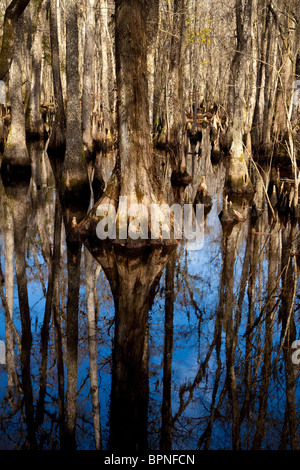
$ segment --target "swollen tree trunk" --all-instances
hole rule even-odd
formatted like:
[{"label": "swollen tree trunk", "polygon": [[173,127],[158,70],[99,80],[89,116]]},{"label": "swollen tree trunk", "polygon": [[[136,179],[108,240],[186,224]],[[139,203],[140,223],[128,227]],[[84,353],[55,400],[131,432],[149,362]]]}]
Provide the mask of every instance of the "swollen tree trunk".
[{"label": "swollen tree trunk", "polygon": [[30,166],[30,160],[26,145],[25,124],[25,118],[22,91],[22,50],[23,34],[22,30],[23,18],[21,17],[18,22],[15,38],[15,50],[12,65],[10,71],[10,83],[9,90],[11,105],[11,126],[5,147],[1,170],[3,172],[10,178],[10,174],[14,174],[14,179],[18,174],[21,179],[29,177],[31,171]]},{"label": "swollen tree trunk", "polygon": [[[110,420],[111,426],[110,445],[111,449],[125,451],[139,451],[147,449],[148,366],[148,313],[154,298],[155,288],[172,250],[177,244],[169,244],[157,242],[153,245],[151,240],[139,240],[137,245],[122,237],[113,241],[103,241],[96,237],[95,225],[98,221],[94,211],[104,202],[109,202],[119,209],[120,196],[127,197],[127,205],[140,202],[149,208],[151,203],[165,202],[154,177],[153,164],[153,153],[150,141],[150,132],[147,79],[146,4],[146,0],[116,0],[116,60],[119,154],[116,165],[103,197],[98,201],[88,216],[79,226],[79,232],[84,243],[103,268],[111,286],[115,305],[115,342],[113,356],[113,363]],[[126,214],[126,225],[130,219]]]},{"label": "swollen tree trunk", "polygon": [[[237,47],[231,69],[231,78],[230,83],[231,87],[230,100],[230,127],[231,137],[230,160],[229,169],[226,184],[227,189],[232,192],[244,193],[249,192],[253,192],[253,187],[249,177],[247,164],[248,162],[248,156],[245,150],[243,139],[246,108],[245,103],[245,84],[247,60],[246,51],[247,53],[247,38],[246,21],[249,21],[247,17],[251,9],[251,0],[247,0],[247,4],[243,5],[243,0],[236,0]],[[245,18],[243,20],[243,10]]]}]

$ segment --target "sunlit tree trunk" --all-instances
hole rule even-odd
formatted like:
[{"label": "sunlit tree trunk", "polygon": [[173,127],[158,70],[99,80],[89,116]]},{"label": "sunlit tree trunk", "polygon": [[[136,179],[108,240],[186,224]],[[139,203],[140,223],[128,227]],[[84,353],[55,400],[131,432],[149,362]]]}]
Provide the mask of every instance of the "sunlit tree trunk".
[{"label": "sunlit tree trunk", "polygon": [[92,97],[93,75],[94,52],[95,38],[95,4],[94,0],[86,0],[86,15],[85,34],[84,57],[84,63],[82,95],[82,119],[83,143],[85,152],[91,153],[93,144],[92,137],[91,117],[92,107]]},{"label": "sunlit tree trunk", "polygon": [[110,70],[109,63],[109,42],[108,19],[108,0],[101,0],[100,5],[100,25],[101,47],[101,100],[103,116],[103,134],[102,138],[106,145],[110,142],[111,138],[113,124],[112,117],[112,113],[110,103],[110,84],[114,77]]},{"label": "sunlit tree trunk", "polygon": [[246,55],[247,51],[249,20],[249,13],[251,9],[252,1],[248,0],[244,3],[243,0],[236,0],[235,9],[236,13],[237,35],[237,42],[235,55],[231,67],[230,88],[231,86],[229,112],[230,118],[229,131],[231,135],[230,160],[229,169],[226,185],[229,191],[241,193],[248,192],[253,192],[253,187],[248,174],[248,156],[244,146],[243,140],[246,108],[245,103],[245,86],[247,59]]},{"label": "sunlit tree trunk", "polygon": [[15,39],[15,50],[10,71],[10,87],[9,89],[11,105],[11,126],[5,148],[2,163],[2,172],[5,172],[9,179],[9,173],[19,174],[21,178],[28,177],[31,171],[30,166],[30,160],[26,146],[25,123],[25,118],[22,91],[22,53],[23,33],[22,31],[23,19],[22,15],[18,21]]},{"label": "sunlit tree trunk", "polygon": [[159,0],[155,0],[152,2],[147,2],[147,7],[149,10],[147,16],[147,63],[148,79],[149,101],[149,118],[151,130],[153,129],[153,116],[154,100],[155,78],[155,58],[157,47],[157,39],[159,19]]},{"label": "sunlit tree trunk", "polygon": [[29,102],[27,130],[28,136],[32,139],[38,139],[43,137],[44,127],[41,115],[41,110],[40,106],[41,102],[41,88],[43,53],[43,28],[46,21],[46,2],[42,1],[40,5],[38,5],[36,16],[37,16],[33,41],[32,43],[31,54],[32,61],[31,66],[32,73],[31,74],[31,89]]}]

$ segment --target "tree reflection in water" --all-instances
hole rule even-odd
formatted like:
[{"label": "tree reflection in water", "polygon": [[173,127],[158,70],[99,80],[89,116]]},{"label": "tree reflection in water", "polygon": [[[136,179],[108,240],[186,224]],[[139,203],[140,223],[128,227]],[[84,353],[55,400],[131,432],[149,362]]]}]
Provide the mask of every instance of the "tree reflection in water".
[{"label": "tree reflection in water", "polygon": [[[30,186],[18,184],[12,189],[7,185],[1,187],[1,268],[2,274],[0,339],[6,341],[6,365],[0,369],[0,448],[5,449],[39,448],[56,449],[67,445],[82,449],[261,449],[299,449],[298,376],[299,366],[292,363],[293,342],[299,338],[298,317],[299,306],[297,253],[299,249],[298,226],[295,221],[270,218],[264,198],[260,197],[254,212],[249,201],[233,201],[233,207],[246,215],[248,220],[230,226],[222,225],[218,218],[222,205],[223,172],[216,166],[206,166],[206,174],[214,204],[205,221],[205,245],[200,251],[188,251],[182,243],[173,254],[163,249],[127,252],[119,248],[89,246],[91,253],[82,247],[85,254],[79,261],[77,240],[71,238],[68,257],[64,227],[65,213],[60,211],[53,178],[42,150],[38,149],[33,159],[44,171],[32,172]],[[69,309],[78,308],[78,317],[67,320],[69,294]],[[12,248],[14,244],[15,279],[12,285]],[[75,341],[70,341],[70,330],[76,328]],[[69,367],[76,370],[66,383]],[[68,270],[71,287],[68,292]],[[109,168],[113,166],[107,155]]]}]

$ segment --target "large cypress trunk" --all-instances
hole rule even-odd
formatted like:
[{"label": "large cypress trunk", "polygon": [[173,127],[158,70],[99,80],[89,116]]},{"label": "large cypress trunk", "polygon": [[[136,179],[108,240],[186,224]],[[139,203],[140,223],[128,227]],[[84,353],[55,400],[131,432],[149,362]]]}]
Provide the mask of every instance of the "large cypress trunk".
[{"label": "large cypress trunk", "polygon": [[9,92],[11,104],[11,126],[6,144],[5,145],[3,159],[1,168],[2,178],[9,180],[10,178],[17,179],[15,178],[25,179],[30,178],[31,170],[30,160],[26,145],[25,122],[25,117],[22,93],[22,51],[23,33],[22,29],[23,19],[23,15],[19,20],[16,28],[15,45],[15,49],[12,63],[10,71],[10,79]]}]

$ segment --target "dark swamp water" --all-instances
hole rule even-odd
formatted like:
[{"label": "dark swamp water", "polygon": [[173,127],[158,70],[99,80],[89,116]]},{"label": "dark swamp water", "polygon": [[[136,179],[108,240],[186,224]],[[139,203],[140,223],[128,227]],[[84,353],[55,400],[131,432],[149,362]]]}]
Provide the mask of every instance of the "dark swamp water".
[{"label": "dark swamp water", "polygon": [[[49,310],[50,262],[58,216],[55,203],[57,194],[46,153],[38,145],[30,146],[32,177],[27,189],[20,184],[7,193],[1,182],[1,221],[0,230],[1,282],[0,327],[1,353],[6,345],[6,364],[2,353],[0,371],[0,449],[60,449],[64,441],[83,450],[101,448],[129,449],[132,443],[142,449],[167,450],[296,449],[299,444],[299,404],[298,357],[294,342],[299,338],[299,297],[298,222],[284,217],[271,219],[261,179],[255,176],[258,213],[251,211],[251,202],[238,200],[233,203],[247,218],[229,229],[222,226],[218,216],[224,205],[225,163],[212,165],[209,154],[202,154],[194,170],[199,179],[204,173],[214,204],[205,219],[203,248],[190,252],[184,243],[180,244],[147,294],[152,299],[144,300],[144,314],[130,320],[115,315],[116,296],[101,265],[82,247],[77,330],[67,329],[68,262],[63,228],[59,239],[60,267],[52,289],[52,304]],[[107,155],[103,160],[103,170],[107,179],[113,167],[113,159]],[[139,309],[141,294],[128,291],[127,300]],[[130,337],[126,344],[118,344],[120,354],[112,361],[114,346]],[[130,287],[130,276],[137,275],[134,268],[125,272]],[[74,345],[68,338],[71,333],[79,357],[73,357]],[[21,264],[23,245],[26,263]],[[266,183],[269,172],[261,171]],[[7,314],[13,311],[13,326]]]}]

